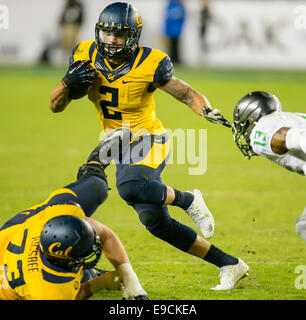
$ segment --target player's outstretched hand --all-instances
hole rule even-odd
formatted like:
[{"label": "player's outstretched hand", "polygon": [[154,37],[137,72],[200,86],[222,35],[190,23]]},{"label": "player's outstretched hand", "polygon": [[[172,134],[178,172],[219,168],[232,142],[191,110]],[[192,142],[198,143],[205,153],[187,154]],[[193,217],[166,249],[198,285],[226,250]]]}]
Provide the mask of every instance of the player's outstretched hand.
[{"label": "player's outstretched hand", "polygon": [[229,121],[225,119],[221,113],[218,109],[212,109],[203,107],[202,110],[202,114],[204,118],[213,123],[217,124],[221,124],[227,127],[231,128],[231,125]]},{"label": "player's outstretched hand", "polygon": [[76,85],[83,85],[92,86],[93,82],[96,78],[97,77],[97,73],[94,68],[90,67],[91,60],[83,60],[85,61],[78,60],[69,65],[68,69],[65,75],[62,80],[68,88],[70,88]]}]

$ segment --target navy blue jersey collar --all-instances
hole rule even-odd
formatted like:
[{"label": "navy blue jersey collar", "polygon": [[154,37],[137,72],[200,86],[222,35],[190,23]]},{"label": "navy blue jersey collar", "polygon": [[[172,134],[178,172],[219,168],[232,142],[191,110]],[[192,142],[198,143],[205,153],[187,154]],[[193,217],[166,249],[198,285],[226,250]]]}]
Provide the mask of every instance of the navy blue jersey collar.
[{"label": "navy blue jersey collar", "polygon": [[136,58],[140,50],[138,46],[137,48],[131,56],[130,56],[128,61],[120,66],[116,69],[114,70],[110,70],[105,63],[104,58],[98,53],[97,53],[95,61],[95,66],[97,70],[99,70],[110,83],[125,75],[133,68]]}]

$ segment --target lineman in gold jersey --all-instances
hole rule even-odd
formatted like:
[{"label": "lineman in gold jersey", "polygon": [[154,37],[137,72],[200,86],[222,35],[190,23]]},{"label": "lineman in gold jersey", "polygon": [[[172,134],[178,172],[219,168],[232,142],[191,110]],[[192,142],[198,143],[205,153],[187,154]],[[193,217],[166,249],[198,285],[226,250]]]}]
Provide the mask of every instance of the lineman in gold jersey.
[{"label": "lineman in gold jersey", "polygon": [[[105,166],[101,165],[95,151],[90,156],[87,163],[80,168],[77,181],[55,191],[42,203],[21,212],[6,222],[0,229],[0,299],[49,300],[63,300],[86,299],[102,289],[114,289],[118,290],[121,286],[120,277],[123,281],[123,299],[148,300],[147,296],[130,264],[124,248],[119,239],[109,228],[90,217],[100,204],[104,202],[107,197],[108,188],[104,170]],[[117,270],[105,273],[98,269],[94,268],[100,257],[102,252]]]},{"label": "lineman in gold jersey", "polygon": [[[206,97],[198,92],[183,81],[173,76],[173,66],[169,57],[162,51],[138,45],[142,24],[142,18],[134,7],[124,2],[116,2],[106,7],[101,13],[97,24],[95,41],[86,41],[79,43],[73,51],[68,71],[62,80],[52,92],[50,98],[50,109],[54,112],[62,112],[72,100],[87,95],[94,104],[100,124],[105,133],[121,127],[128,127],[132,130],[133,136],[129,151],[128,161],[117,162],[116,183],[120,196],[135,209],[142,224],[155,236],[183,251],[225,268],[222,272],[222,279],[230,279],[226,285],[218,286],[218,289],[231,289],[235,284],[248,270],[238,259],[226,254],[203,239],[194,230],[170,217],[167,206],[171,205],[180,207],[190,215],[206,239],[214,234],[214,219],[204,202],[201,192],[196,189],[190,191],[182,192],[164,184],[160,176],[168,160],[170,147],[167,134],[161,122],[156,116],[154,96],[155,89],[159,88],[190,107],[194,112],[212,122],[230,126],[228,122],[217,109],[212,110]],[[141,144],[145,142],[145,146],[137,157],[133,157]]]}]

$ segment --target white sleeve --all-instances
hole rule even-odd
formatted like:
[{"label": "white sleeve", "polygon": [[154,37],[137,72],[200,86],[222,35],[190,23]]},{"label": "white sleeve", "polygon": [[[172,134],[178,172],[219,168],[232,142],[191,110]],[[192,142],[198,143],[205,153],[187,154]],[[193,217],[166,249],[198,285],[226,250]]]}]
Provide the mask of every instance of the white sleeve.
[{"label": "white sleeve", "polygon": [[306,166],[305,161],[298,158],[299,157],[294,156],[289,153],[287,153],[283,156],[277,157],[272,157],[266,156],[266,158],[275,163],[276,163],[289,170],[305,176],[306,176]]},{"label": "white sleeve", "polygon": [[283,155],[279,155],[272,151],[271,145],[271,141],[274,134],[281,128],[285,126],[292,127],[296,119],[291,120],[293,121],[284,122],[285,117],[289,118],[287,114],[279,114],[275,113],[264,117],[260,119],[253,129],[250,136],[250,140],[251,146],[253,150],[256,154],[264,157],[275,163],[276,163],[287,169],[298,173],[306,176],[306,158],[305,154],[301,151],[290,150]]},{"label": "white sleeve", "polygon": [[273,136],[280,128],[285,127],[294,128],[302,130],[306,130],[306,114],[299,113],[281,112],[275,112],[259,119],[259,120],[253,129],[250,136],[250,143],[253,150],[256,154],[264,156],[279,156],[273,152],[271,148],[271,141]]}]

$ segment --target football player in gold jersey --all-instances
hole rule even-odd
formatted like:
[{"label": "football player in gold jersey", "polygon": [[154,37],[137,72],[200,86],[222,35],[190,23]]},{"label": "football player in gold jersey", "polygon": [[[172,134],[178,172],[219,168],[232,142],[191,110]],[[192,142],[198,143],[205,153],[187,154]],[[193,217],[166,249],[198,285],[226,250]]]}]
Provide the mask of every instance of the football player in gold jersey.
[{"label": "football player in gold jersey", "polygon": [[[87,299],[94,293],[104,289],[120,290],[121,284],[120,278],[123,282],[123,299],[148,300],[147,296],[140,284],[136,274],[133,270],[125,250],[119,239],[109,228],[90,217],[100,204],[104,202],[107,197],[108,188],[104,170],[105,166],[100,163],[95,150],[89,157],[88,162],[79,169],[77,181],[55,191],[42,203],[34,206],[19,213],[5,223],[0,229],[0,299],[22,300],[64,300]],[[108,272],[94,268],[101,257],[102,251],[104,255],[112,264],[116,270]]]},{"label": "football player in gold jersey", "polygon": [[231,126],[218,109],[212,109],[206,97],[181,80],[173,76],[173,66],[169,57],[160,50],[144,47],[138,44],[142,26],[142,18],[133,6],[124,2],[115,2],[106,7],[100,15],[95,31],[95,41],[84,41],[78,44],[73,52],[68,70],[62,80],[52,92],[50,98],[50,109],[54,112],[62,112],[72,100],[80,98],[87,94],[89,99],[93,102],[103,131],[107,133],[122,127],[129,127],[133,134],[126,160],[117,162],[116,183],[120,196],[135,209],[142,224],[155,236],[183,251],[225,268],[231,272],[221,272],[225,279],[230,274],[237,274],[231,270],[240,270],[230,285],[222,285],[223,290],[232,288],[241,276],[245,275],[246,269],[238,259],[226,254],[203,239],[192,229],[170,217],[167,205],[178,206],[191,216],[205,238],[210,238],[214,232],[214,218],[206,206],[200,191],[196,189],[184,192],[163,184],[160,175],[168,160],[170,149],[167,132],[156,115],[154,93],[157,88],[161,89],[188,106],[197,114],[214,123]]}]

